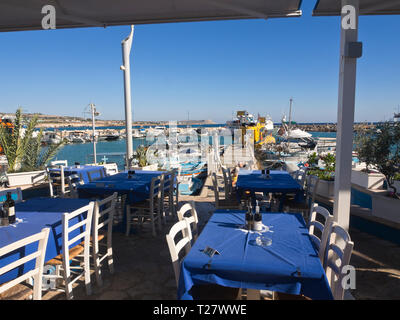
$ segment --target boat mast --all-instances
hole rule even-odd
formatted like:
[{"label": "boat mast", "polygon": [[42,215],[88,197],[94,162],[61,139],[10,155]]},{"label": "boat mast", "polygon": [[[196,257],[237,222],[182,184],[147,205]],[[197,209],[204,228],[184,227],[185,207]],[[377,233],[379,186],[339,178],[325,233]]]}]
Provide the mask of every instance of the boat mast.
[{"label": "boat mast", "polygon": [[95,125],[95,121],[96,109],[94,104],[92,103],[91,102],[90,106],[92,117],[92,135],[93,147],[94,163],[97,164],[96,149],[96,142]]},{"label": "boat mast", "polygon": [[293,98],[290,98],[290,104],[289,117],[289,121],[288,128],[290,131],[291,127],[291,120],[292,106]]}]

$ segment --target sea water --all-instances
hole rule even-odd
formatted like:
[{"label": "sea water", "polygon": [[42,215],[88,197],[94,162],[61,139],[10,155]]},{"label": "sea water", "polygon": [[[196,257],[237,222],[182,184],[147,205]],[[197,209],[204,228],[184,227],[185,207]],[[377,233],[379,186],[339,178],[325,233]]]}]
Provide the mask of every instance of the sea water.
[{"label": "sea water", "polygon": [[[121,170],[124,166],[124,155],[126,151],[126,139],[119,139],[121,140],[109,141],[101,141],[96,143],[97,162],[109,163],[116,162]],[[90,142],[86,143],[73,143],[65,145],[55,156],[54,160],[67,160],[68,164],[72,165],[77,161],[81,164],[92,163],[94,162],[93,155],[93,144]],[[152,143],[144,138],[133,138],[133,150],[135,150],[141,145],[147,146]],[[336,132],[310,132],[313,137],[317,137],[336,138]],[[220,144],[224,143],[221,139]]]}]

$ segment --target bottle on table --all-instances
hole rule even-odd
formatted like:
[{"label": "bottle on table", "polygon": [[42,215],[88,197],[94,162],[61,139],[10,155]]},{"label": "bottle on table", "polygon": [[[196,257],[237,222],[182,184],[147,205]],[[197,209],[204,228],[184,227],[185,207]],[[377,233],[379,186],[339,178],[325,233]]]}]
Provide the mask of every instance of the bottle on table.
[{"label": "bottle on table", "polygon": [[251,208],[250,202],[249,200],[247,207],[247,211],[245,217],[246,222],[246,226],[247,230],[252,230],[253,218],[253,216]]},{"label": "bottle on table", "polygon": [[270,177],[270,170],[268,170],[270,169],[266,170],[266,178],[269,179]]},{"label": "bottle on table", "polygon": [[11,192],[7,192],[7,198],[4,202],[3,205],[3,209],[6,213],[8,217],[9,224],[11,224],[15,223],[16,219],[15,212],[15,203],[11,196]]},{"label": "bottle on table", "polygon": [[1,226],[5,226],[9,225],[9,222],[7,214],[5,210],[1,207],[0,208],[0,224]]},{"label": "bottle on table", "polygon": [[253,230],[256,231],[261,231],[262,229],[262,214],[261,216],[260,208],[258,202],[255,208],[254,220],[253,225]]}]

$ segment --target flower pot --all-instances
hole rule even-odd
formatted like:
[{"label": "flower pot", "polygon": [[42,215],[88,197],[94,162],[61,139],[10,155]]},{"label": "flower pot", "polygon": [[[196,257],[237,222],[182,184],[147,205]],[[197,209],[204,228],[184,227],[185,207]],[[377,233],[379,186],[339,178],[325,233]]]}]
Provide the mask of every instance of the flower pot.
[{"label": "flower pot", "polygon": [[8,183],[10,187],[12,187],[24,185],[30,185],[39,183],[45,181],[46,176],[46,172],[45,170],[42,170],[38,171],[25,172],[15,173],[7,173],[6,175],[8,179]]},{"label": "flower pot", "polygon": [[316,193],[318,195],[327,198],[333,198],[334,196],[334,181],[323,180],[319,180],[319,181]]},{"label": "flower pot", "polygon": [[383,195],[379,194],[374,194],[372,198],[372,215],[392,222],[400,223],[400,200]]},{"label": "flower pot", "polygon": [[352,183],[367,189],[371,189],[374,190],[381,189],[383,188],[383,184],[385,180],[385,176],[383,174],[379,173],[367,173],[360,170],[352,170],[351,181]]}]

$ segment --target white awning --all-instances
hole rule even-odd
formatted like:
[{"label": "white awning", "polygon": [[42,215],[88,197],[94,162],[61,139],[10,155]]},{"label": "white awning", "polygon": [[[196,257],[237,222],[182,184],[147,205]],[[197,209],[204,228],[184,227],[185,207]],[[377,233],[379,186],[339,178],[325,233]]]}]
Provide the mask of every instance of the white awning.
[{"label": "white awning", "polygon": [[300,4],[302,0],[167,0],[0,0],[0,31],[38,30],[42,29],[41,21],[45,15],[41,13],[44,5],[53,5],[56,9],[56,28],[70,28],[96,26],[100,27],[122,25],[159,23],[240,19],[287,17],[294,17],[301,16]]},{"label": "white awning", "polygon": [[[387,15],[400,14],[400,0],[359,0],[360,15]],[[314,8],[313,13],[314,16],[337,16],[341,15],[341,0],[318,0]]]}]

